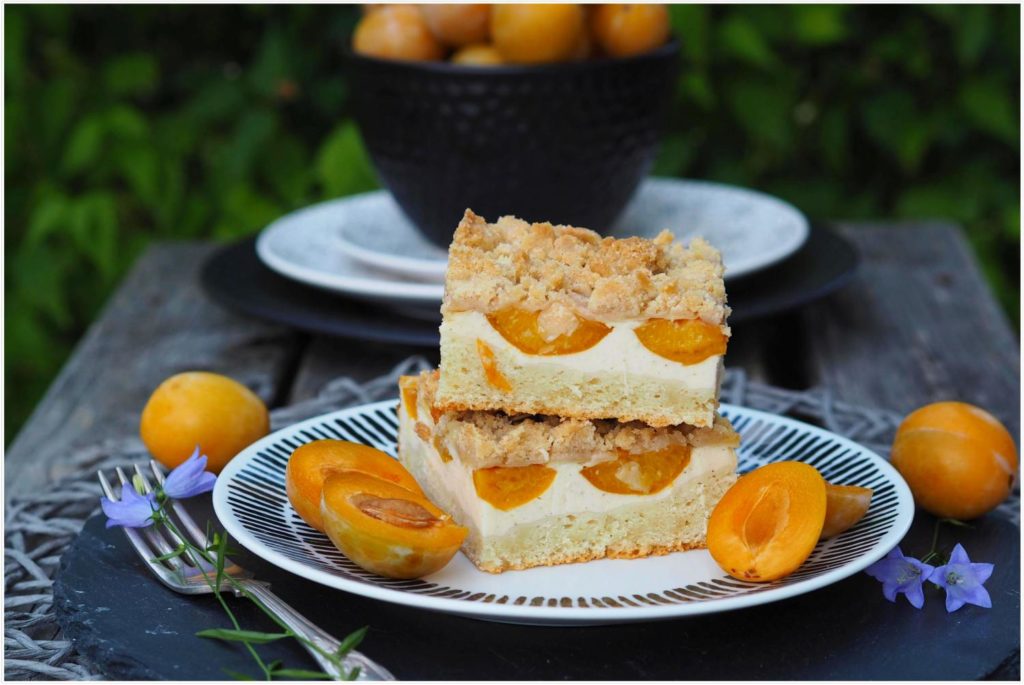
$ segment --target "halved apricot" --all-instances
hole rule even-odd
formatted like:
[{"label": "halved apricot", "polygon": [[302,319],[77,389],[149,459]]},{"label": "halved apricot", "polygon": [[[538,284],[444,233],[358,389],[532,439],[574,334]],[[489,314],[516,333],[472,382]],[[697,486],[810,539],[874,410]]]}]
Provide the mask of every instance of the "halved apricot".
[{"label": "halved apricot", "polygon": [[600,322],[588,320],[573,314],[576,320],[574,329],[570,332],[548,339],[544,336],[539,323],[540,313],[535,311],[528,311],[513,307],[509,307],[487,315],[488,320],[492,326],[503,338],[526,354],[550,356],[577,353],[593,347],[611,331],[610,327]]},{"label": "halved apricot", "polygon": [[556,470],[543,465],[530,465],[518,467],[494,467],[478,469],[473,472],[474,485],[479,497],[498,509],[506,511],[519,507],[539,497],[551,486],[556,476]]},{"label": "halved apricot", "polygon": [[697,319],[674,320],[662,319],[653,319],[635,328],[635,334],[646,348],[664,358],[687,365],[696,364],[712,356],[725,355],[728,340],[719,327]]},{"label": "halved apricot", "polygon": [[800,462],[777,462],[759,468],[743,476],[727,491],[713,511],[708,524],[707,541],[709,553],[727,573],[738,579],[758,582],[775,580],[794,572],[810,555],[821,535],[827,508],[825,481],[815,468]]},{"label": "halved apricot", "polygon": [[418,399],[417,378],[413,376],[401,376],[399,379],[399,385],[401,397],[401,403],[405,409],[409,418],[415,421],[418,419],[418,408],[417,403]]},{"label": "halved apricot", "polygon": [[873,492],[872,489],[856,486],[826,484],[827,505],[825,521],[819,539],[827,539],[835,536],[849,529],[862,519],[868,510]]},{"label": "halved apricot", "polygon": [[437,571],[448,563],[461,545],[468,532],[422,495],[414,493],[398,485],[362,473],[344,472],[329,476],[324,482],[321,504],[321,514],[328,537],[351,560],[363,568],[381,575],[394,578],[417,578]]},{"label": "halved apricot", "polygon": [[325,531],[320,512],[321,493],[325,479],[333,474],[344,471],[364,473],[395,484],[422,497],[422,491],[414,478],[399,462],[383,452],[365,445],[339,440],[318,440],[306,444],[293,451],[286,468],[286,491],[293,507],[303,520],[316,530]]},{"label": "halved apricot", "polygon": [[479,357],[486,377],[490,385],[504,392],[508,392],[512,390],[511,384],[498,367],[496,356],[490,346],[482,340],[477,339],[476,344]]},{"label": "halved apricot", "polygon": [[637,454],[621,451],[617,459],[603,462],[582,469],[581,474],[598,489],[611,493],[644,495],[657,493],[672,483],[689,463],[691,455],[691,447],[687,445],[675,445],[659,451]]}]

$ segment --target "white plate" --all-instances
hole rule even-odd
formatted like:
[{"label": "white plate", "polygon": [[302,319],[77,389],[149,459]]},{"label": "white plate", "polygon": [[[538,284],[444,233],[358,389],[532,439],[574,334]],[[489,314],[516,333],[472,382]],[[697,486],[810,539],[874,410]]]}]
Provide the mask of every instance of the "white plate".
[{"label": "white plate", "polygon": [[[380,270],[352,258],[339,248],[338,229],[351,217],[350,210],[354,201],[357,207],[368,200],[379,207],[394,203],[388,195],[378,192],[334,200],[314,205],[289,214],[275,221],[262,231],[256,243],[257,255],[268,267],[289,278],[319,288],[363,299],[394,304],[438,306],[443,296],[443,283],[423,281]],[[374,221],[374,230],[384,230],[381,225]]]},{"label": "white plate", "polygon": [[732,421],[742,438],[738,464],[741,473],[776,460],[800,460],[817,467],[829,482],[870,487],[875,491],[868,514],[852,529],[819,545],[799,570],[783,580],[761,584],[738,581],[724,574],[705,549],[635,560],[605,560],[492,575],[478,570],[461,552],[442,570],[421,580],[393,580],[362,570],[341,554],[324,535],[308,527],[291,508],[285,492],[284,473],[289,455],[300,445],[316,439],[344,439],[367,444],[395,455],[397,401],[385,401],[330,413],[288,427],[262,439],[234,458],[218,478],[213,497],[216,514],[230,535],[258,556],[288,571],[333,588],[389,602],[487,620],[542,625],[588,625],[657,620],[750,607],[806,593],[852,576],[883,556],[901,540],[911,524],[914,508],[911,493],[898,473],[882,458],[842,437],[798,421],[758,411],[723,404],[720,411]]},{"label": "white plate", "polygon": [[[275,271],[306,284],[362,298],[405,303],[440,304],[447,251],[428,242],[406,218],[387,191],[376,191],[311,206],[281,218],[263,230],[256,248],[262,261]],[[653,237],[666,227],[683,240],[702,235],[723,252],[727,280],[763,269],[793,254],[805,242],[809,231],[806,218],[790,204],[756,191],[710,182],[650,177],[642,185],[611,232],[618,237],[633,235]]]}]

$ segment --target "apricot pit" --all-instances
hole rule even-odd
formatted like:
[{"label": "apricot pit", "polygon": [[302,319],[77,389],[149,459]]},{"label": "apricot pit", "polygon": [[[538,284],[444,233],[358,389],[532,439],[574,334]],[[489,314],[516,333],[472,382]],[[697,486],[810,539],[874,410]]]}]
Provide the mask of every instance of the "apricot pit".
[{"label": "apricot pit", "polygon": [[392,483],[422,497],[422,491],[412,475],[399,462],[383,452],[362,444],[338,440],[318,440],[306,444],[293,451],[286,468],[286,492],[293,507],[303,520],[316,530],[325,531],[320,511],[321,492],[325,481],[331,475],[346,471],[363,473]]}]

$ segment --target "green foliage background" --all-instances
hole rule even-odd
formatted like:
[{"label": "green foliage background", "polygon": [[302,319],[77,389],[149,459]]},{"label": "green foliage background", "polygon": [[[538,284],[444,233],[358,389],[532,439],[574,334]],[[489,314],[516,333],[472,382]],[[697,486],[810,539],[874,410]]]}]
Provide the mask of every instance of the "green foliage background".
[{"label": "green foliage background", "polygon": [[[311,202],[376,188],[374,175],[348,113],[339,49],[358,17],[355,7],[297,6],[10,6],[5,9],[6,436],[11,439],[122,275],[151,240],[198,238],[232,239],[253,233],[281,214]],[[944,218],[965,224],[990,281],[1012,319],[1019,324],[1019,8],[1015,6],[687,6],[672,7],[673,23],[685,53],[674,118],[654,173],[721,180],[759,188],[788,199],[814,217],[853,219]]]}]

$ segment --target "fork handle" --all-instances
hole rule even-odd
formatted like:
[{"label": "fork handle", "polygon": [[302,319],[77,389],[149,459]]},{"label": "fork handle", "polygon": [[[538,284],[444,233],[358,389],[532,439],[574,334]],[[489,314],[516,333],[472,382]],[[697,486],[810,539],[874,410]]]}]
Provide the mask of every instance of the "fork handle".
[{"label": "fork handle", "polygon": [[[246,591],[258,600],[295,634],[311,642],[324,651],[330,653],[335,652],[340,645],[339,641],[331,635],[314,624],[270,590],[269,584],[261,581],[245,579],[239,581]],[[349,671],[357,667],[361,670],[358,680],[371,681],[393,680],[397,679],[389,671],[358,651],[353,650],[344,658],[344,665]],[[303,645],[324,671],[336,679],[342,676],[331,662],[315,649],[304,643]]]}]

